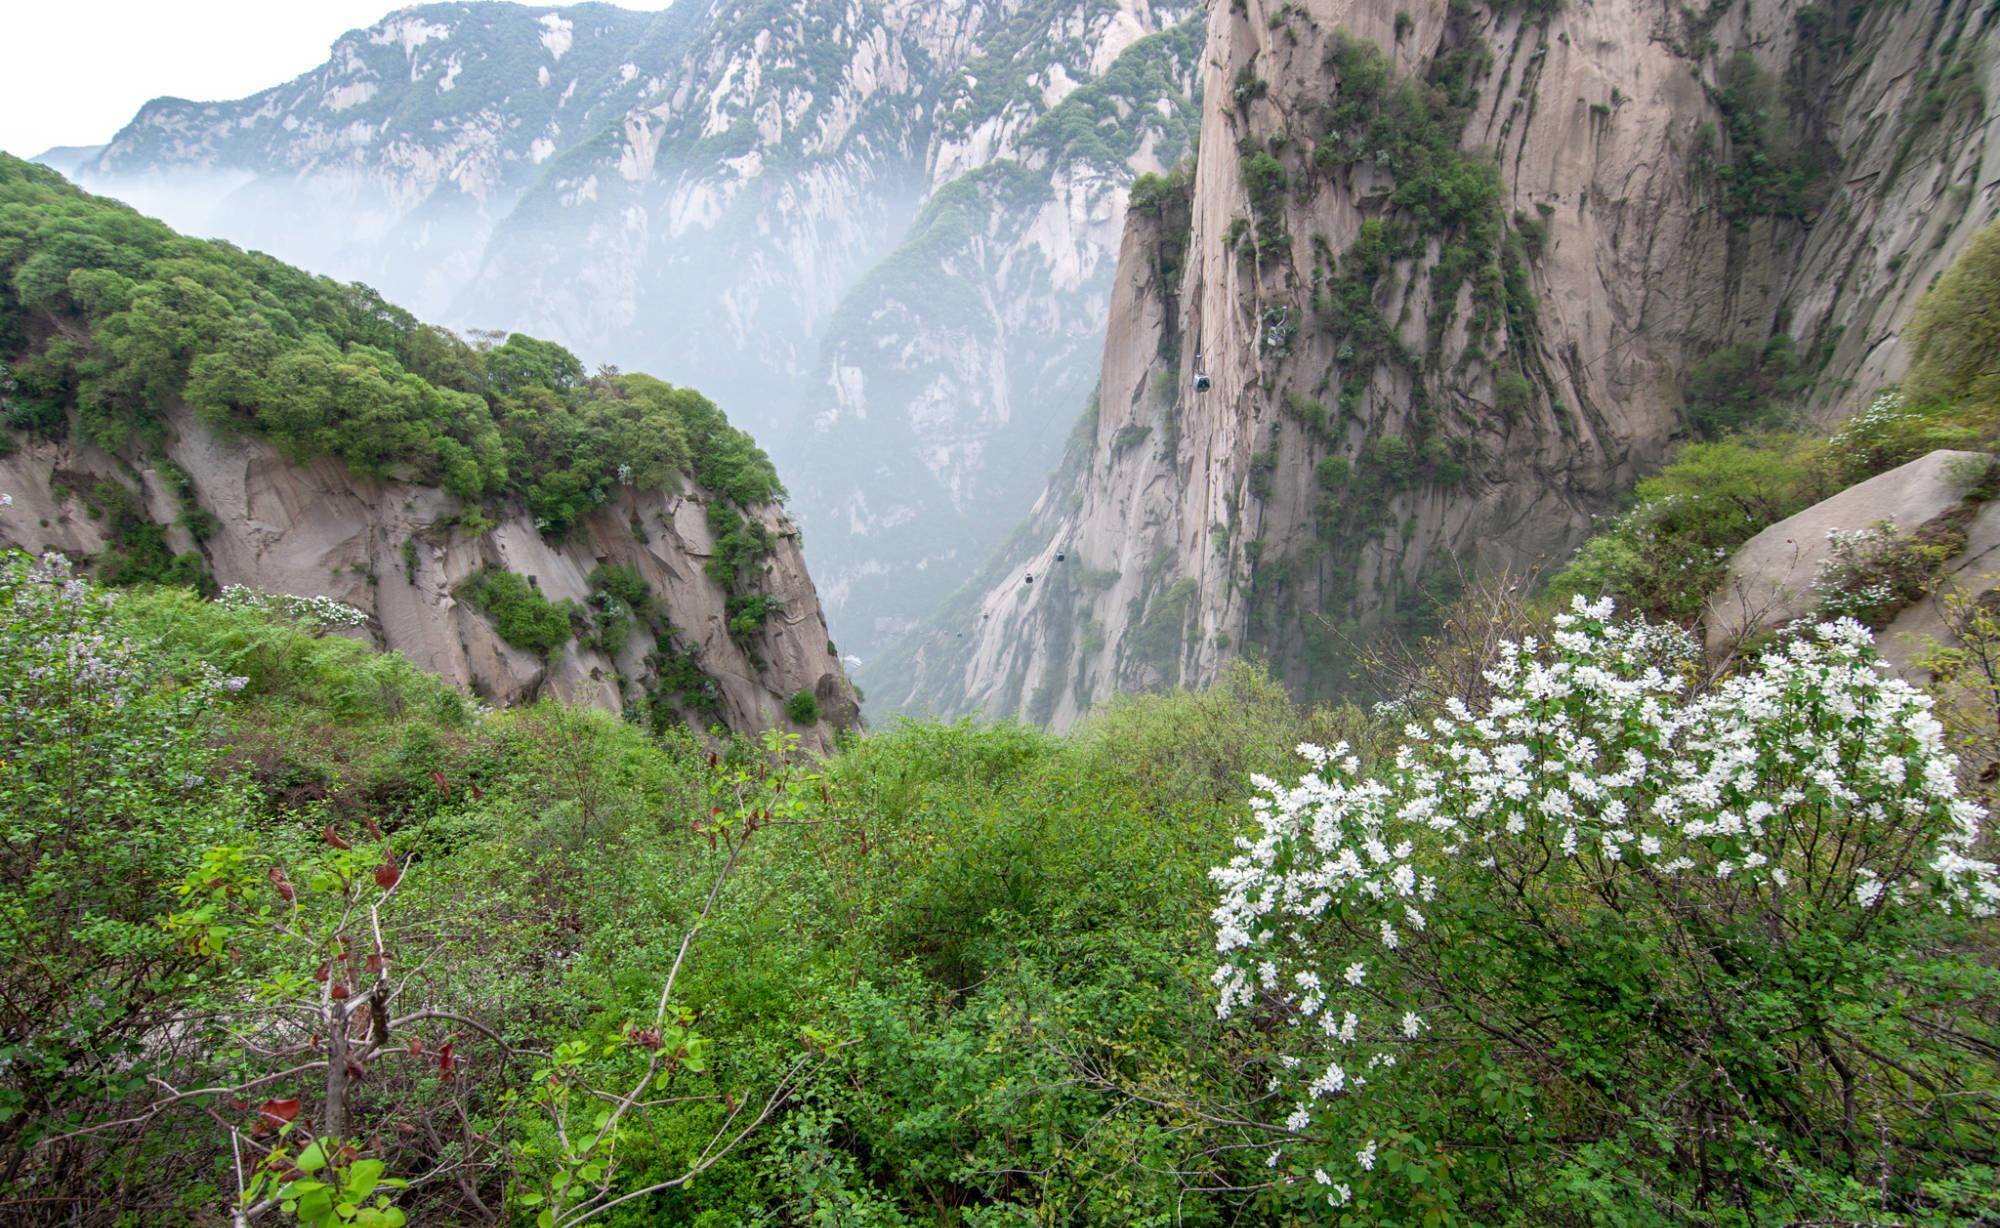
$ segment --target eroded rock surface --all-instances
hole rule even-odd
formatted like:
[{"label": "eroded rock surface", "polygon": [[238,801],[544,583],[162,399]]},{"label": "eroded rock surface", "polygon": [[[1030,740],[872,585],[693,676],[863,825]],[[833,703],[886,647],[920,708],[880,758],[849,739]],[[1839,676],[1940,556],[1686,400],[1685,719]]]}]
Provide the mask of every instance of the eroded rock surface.
[{"label": "eroded rock surface", "polygon": [[[487,617],[453,595],[458,586],[481,567],[500,567],[527,577],[551,600],[587,601],[590,574],[600,563],[631,567],[646,580],[677,633],[675,640],[716,687],[714,711],[686,711],[698,725],[712,719],[744,732],[784,725],[825,746],[833,729],[858,723],[854,694],[836,657],[791,521],[775,506],[754,512],[776,541],[762,586],[783,608],[747,643],[730,636],[724,591],[702,569],[715,541],[705,514],[706,493],[692,485],[675,492],[627,492],[587,516],[559,544],[546,540],[520,508],[499,508],[496,524],[473,533],[455,525],[465,506],[436,487],[359,477],[335,460],[289,463],[260,438],[218,435],[183,411],[169,414],[167,457],[190,476],[200,505],[217,519],[214,531],[197,543],[179,526],[167,530],[176,551],[199,550],[218,583],[338,599],[367,613],[372,641],[496,704],[516,704],[551,695],[616,711],[641,702],[657,681],[653,637],[638,628],[616,659],[575,639],[547,660],[503,642]],[[0,461],[0,488],[15,500],[0,512],[0,544],[86,556],[104,548],[105,529],[88,514],[82,492],[101,479],[141,492],[154,523],[171,524],[176,500],[151,463],[86,446],[25,442]],[[816,694],[824,719],[804,731],[787,724],[783,703],[800,690]]]},{"label": "eroded rock surface", "polygon": [[[1754,636],[1816,613],[1822,599],[1813,584],[1834,556],[1834,536],[1885,526],[1904,539],[1958,509],[1992,465],[1986,454],[1941,449],[1850,487],[1758,533],[1733,554],[1725,580],[1711,600],[1703,622],[1710,651],[1719,653]],[[1896,637],[1884,635],[1885,649]],[[1988,540],[1980,552],[1993,547]]]},{"label": "eroded rock surface", "polygon": [[[1230,658],[1252,653],[1306,695],[1351,688],[1351,644],[1418,617],[1459,572],[1560,559],[1679,438],[1689,375],[1724,348],[1789,337],[1809,385],[1797,405],[1824,420],[1861,408],[1872,389],[1901,375],[1900,333],[1921,293],[1994,212],[2000,188],[2000,121],[1971,96],[2000,97],[2000,48],[1987,9],[1969,0],[1906,6],[1715,3],[1701,12],[1649,0],[1564,0],[1549,16],[1434,0],[1248,0],[1211,9],[1199,165],[1184,209],[1128,218],[1095,406],[1028,522],[984,574],[870,681],[879,701],[909,711],[1020,717],[1063,727],[1117,690],[1206,684]],[[1350,156],[1357,133],[1330,126],[1342,38],[1374,47],[1394,83],[1419,78],[1468,101],[1457,148],[1497,165],[1504,238],[1490,249],[1415,216],[1436,191],[1377,156]],[[1383,223],[1416,233],[1349,299],[1334,296]],[[1939,109],[1926,96],[1945,71],[1977,88]],[[1777,164],[1801,169],[1789,187],[1756,169]],[[1198,354],[1212,387],[1193,391]],[[1392,342],[1356,324],[1383,323]]]}]

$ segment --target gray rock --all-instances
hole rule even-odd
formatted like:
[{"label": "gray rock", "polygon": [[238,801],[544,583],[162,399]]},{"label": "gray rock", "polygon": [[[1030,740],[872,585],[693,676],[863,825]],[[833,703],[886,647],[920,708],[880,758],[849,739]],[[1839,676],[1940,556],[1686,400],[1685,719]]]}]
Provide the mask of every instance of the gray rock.
[{"label": "gray rock", "polygon": [[1991,459],[1982,453],[1939,450],[1853,486],[1762,531],[1736,551],[1723,584],[1710,599],[1705,620],[1709,652],[1721,652],[1751,636],[1813,613],[1818,603],[1812,587],[1822,565],[1832,556],[1828,534],[1862,529],[1887,521],[1906,534],[1957,505]]},{"label": "gray rock", "polygon": [[[645,578],[678,632],[722,694],[716,719],[740,732],[784,725],[783,702],[801,689],[819,695],[828,724],[856,721],[853,691],[837,658],[790,519],[775,505],[754,512],[776,542],[763,586],[783,604],[745,651],[728,633],[726,595],[702,567],[715,545],[701,490],[625,492],[587,516],[558,544],[545,539],[518,505],[489,510],[499,523],[480,535],[441,525],[462,508],[460,501],[434,487],[358,476],[333,459],[290,463],[259,437],[219,435],[178,407],[167,414],[168,456],[191,476],[200,504],[217,518],[217,527],[199,546],[216,581],[283,593],[334,598],[370,614],[369,635],[378,646],[401,652],[420,667],[500,705],[524,703],[546,695],[616,711],[623,707],[619,674],[646,686],[651,639],[637,629],[619,661],[574,640],[549,662],[504,643],[485,617],[452,596],[459,583],[484,566],[499,566],[531,578],[550,600],[586,600],[589,574],[599,563],[629,566]],[[0,514],[0,545],[90,555],[105,546],[100,526],[85,514],[73,488],[106,479],[139,485],[156,522],[172,520],[175,499],[152,469],[87,446],[29,441],[0,460],[0,488],[15,498]],[[802,734],[810,746],[828,744],[827,722]],[[169,534],[177,551],[196,548],[177,528]]]}]

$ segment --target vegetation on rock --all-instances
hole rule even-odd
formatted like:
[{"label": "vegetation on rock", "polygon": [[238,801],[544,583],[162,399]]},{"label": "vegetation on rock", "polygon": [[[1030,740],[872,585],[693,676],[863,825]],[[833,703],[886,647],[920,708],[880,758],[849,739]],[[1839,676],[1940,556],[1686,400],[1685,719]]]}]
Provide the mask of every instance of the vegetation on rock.
[{"label": "vegetation on rock", "polygon": [[432,482],[469,501],[519,497],[550,535],[559,535],[622,488],[670,489],[689,471],[712,492],[750,509],[785,497],[768,457],[700,394],[640,375],[587,374],[577,357],[552,343],[517,334],[472,345],[387,303],[365,287],[335,283],[222,243],[187,239],[117,203],[80,192],[43,167],[0,157],[0,352],[13,366],[6,426],[47,435],[64,433],[72,417],[85,439],[108,448],[158,445],[169,407],[182,403],[214,427],[265,434],[288,458],[336,457],[359,473]]},{"label": "vegetation on rock", "polygon": [[573,604],[549,601],[527,577],[499,568],[486,568],[465,579],[454,592],[457,597],[492,617],[496,632],[509,644],[544,657],[551,656],[573,638],[573,623],[583,612]]}]

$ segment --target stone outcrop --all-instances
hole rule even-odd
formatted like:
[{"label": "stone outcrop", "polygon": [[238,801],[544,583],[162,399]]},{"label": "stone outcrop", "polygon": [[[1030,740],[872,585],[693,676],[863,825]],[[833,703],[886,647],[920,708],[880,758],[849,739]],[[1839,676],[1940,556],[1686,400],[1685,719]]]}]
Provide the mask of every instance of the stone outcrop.
[{"label": "stone outcrop", "polygon": [[[1732,347],[1782,354],[1791,402],[1824,421],[1844,415],[1902,372],[1898,335],[1920,294],[1994,212],[2000,192],[2000,122],[1980,100],[2000,96],[2000,47],[1988,8],[1968,0],[1905,6],[1714,2],[1701,12],[1648,0],[1569,0],[1543,5],[1347,0],[1243,0],[1211,9],[1199,164],[1180,216],[1167,207],[1128,218],[1095,406],[1028,522],[982,577],[874,678],[877,700],[907,711],[1018,717],[1064,726],[1117,690],[1205,684],[1232,656],[1255,654],[1302,694],[1348,690],[1351,646],[1386,628],[1413,625],[1461,571],[1561,558],[1680,437],[1690,378]],[[1418,79],[1460,102],[1458,150],[1497,169],[1499,239],[1434,222],[1455,201],[1342,128],[1343,47],[1373,46],[1394,83]],[[1381,245],[1384,224],[1415,241]]]},{"label": "stone outcrop", "polygon": [[[1733,554],[1725,580],[1711,599],[1703,621],[1709,650],[1720,653],[1756,635],[1816,613],[1822,596],[1813,585],[1835,556],[1835,534],[1850,534],[1882,526],[1903,540],[1960,511],[1992,466],[1992,458],[1982,453],[1939,450],[1850,487],[1758,533]],[[1884,636],[1885,647],[1894,637]]]},{"label": "stone outcrop", "polygon": [[[84,492],[106,479],[138,493],[177,551],[199,551],[216,581],[280,593],[329,596],[364,611],[371,640],[495,704],[517,704],[547,695],[617,711],[640,701],[655,681],[654,637],[637,629],[616,658],[574,639],[547,660],[503,642],[487,617],[453,595],[460,583],[485,566],[526,575],[551,600],[587,601],[590,573],[601,564],[629,566],[645,578],[677,634],[674,639],[717,688],[714,710],[688,712],[698,724],[713,719],[743,733],[785,724],[814,746],[826,746],[834,729],[859,723],[854,694],[837,659],[792,526],[780,508],[767,507],[755,513],[776,541],[762,585],[783,606],[754,637],[741,644],[728,632],[725,593],[702,568],[714,544],[700,487],[668,492],[627,492],[589,514],[561,542],[546,541],[520,508],[486,509],[496,520],[464,528],[466,506],[436,487],[356,476],[337,460],[290,463],[259,437],[221,437],[183,411],[169,413],[165,457],[189,476],[199,505],[216,519],[199,543],[174,522],[179,503],[153,461],[76,444],[21,441],[0,463],[0,489],[14,498],[0,513],[0,544],[88,556],[105,548],[105,526],[89,514]],[[783,704],[801,689],[816,694],[823,721],[808,730],[787,724]]]}]

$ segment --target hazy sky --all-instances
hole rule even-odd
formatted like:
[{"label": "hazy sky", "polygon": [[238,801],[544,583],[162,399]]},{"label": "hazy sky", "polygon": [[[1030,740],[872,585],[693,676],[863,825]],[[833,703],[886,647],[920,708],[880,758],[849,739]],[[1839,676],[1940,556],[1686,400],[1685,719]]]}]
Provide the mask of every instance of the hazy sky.
[{"label": "hazy sky", "polygon": [[[239,98],[289,79],[323,62],[333,41],[348,30],[368,25],[401,5],[394,0],[41,0],[10,5],[0,49],[0,149],[28,158],[51,146],[106,142],[149,99],[166,94],[203,101]],[[621,7],[646,10],[664,9],[671,0],[625,0]]]}]

